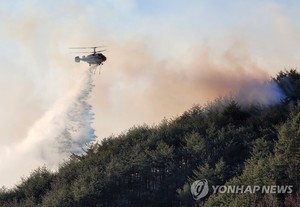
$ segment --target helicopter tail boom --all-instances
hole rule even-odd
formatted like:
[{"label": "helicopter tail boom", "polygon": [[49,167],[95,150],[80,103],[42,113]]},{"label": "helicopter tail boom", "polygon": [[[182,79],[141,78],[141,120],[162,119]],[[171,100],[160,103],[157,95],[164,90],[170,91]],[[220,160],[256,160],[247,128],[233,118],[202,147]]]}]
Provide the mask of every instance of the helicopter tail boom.
[{"label": "helicopter tail boom", "polygon": [[80,62],[80,57],[78,56],[75,57],[75,62]]}]

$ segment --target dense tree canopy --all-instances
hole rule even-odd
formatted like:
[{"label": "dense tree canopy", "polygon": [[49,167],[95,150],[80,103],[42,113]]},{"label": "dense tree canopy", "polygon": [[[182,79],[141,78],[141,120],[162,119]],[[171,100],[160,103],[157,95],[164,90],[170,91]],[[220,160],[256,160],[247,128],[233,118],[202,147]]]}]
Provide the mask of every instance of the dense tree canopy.
[{"label": "dense tree canopy", "polygon": [[[0,207],[33,206],[58,207],[128,206],[297,206],[300,200],[300,104],[296,104],[300,97],[300,74],[295,70],[281,72],[273,80],[287,96],[278,104],[267,106],[258,105],[242,106],[234,98],[230,98],[225,101],[221,98],[204,107],[196,105],[178,117],[171,120],[164,120],[159,124],[151,127],[146,125],[131,128],[125,133],[115,137],[106,138],[102,142],[91,145],[84,155],[71,155],[69,161],[65,162],[56,173],[50,172],[44,167],[34,171],[18,185],[11,189],[1,188],[0,193]],[[222,185],[226,184],[263,185],[293,184],[293,194],[209,194],[204,200],[195,201],[190,192],[190,185],[194,180],[207,178],[210,184]]]}]

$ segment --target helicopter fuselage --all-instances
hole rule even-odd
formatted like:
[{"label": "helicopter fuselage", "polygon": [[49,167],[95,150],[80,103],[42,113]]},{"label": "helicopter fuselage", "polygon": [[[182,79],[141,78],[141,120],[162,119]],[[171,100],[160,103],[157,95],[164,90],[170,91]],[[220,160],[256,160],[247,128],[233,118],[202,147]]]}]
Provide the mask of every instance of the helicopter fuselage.
[{"label": "helicopter fuselage", "polygon": [[90,65],[100,65],[104,62],[105,62],[107,58],[101,53],[94,53],[92,54],[91,54],[87,56],[83,56],[80,58],[79,56],[75,57],[75,62],[79,62],[82,61],[86,62]]}]

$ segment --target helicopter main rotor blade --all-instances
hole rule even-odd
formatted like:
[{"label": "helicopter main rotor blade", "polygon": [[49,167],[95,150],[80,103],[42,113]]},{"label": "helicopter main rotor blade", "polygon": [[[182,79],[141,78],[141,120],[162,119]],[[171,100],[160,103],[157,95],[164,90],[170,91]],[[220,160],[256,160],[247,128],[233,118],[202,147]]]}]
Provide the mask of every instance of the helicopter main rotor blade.
[{"label": "helicopter main rotor blade", "polygon": [[[81,53],[88,53],[93,54],[93,52],[82,51],[79,51],[75,52],[69,52],[72,53],[78,53],[76,54]],[[108,50],[100,50],[98,51],[94,51],[97,53],[106,51]]]},{"label": "helicopter main rotor blade", "polygon": [[95,52],[102,52],[107,51],[106,48],[105,50],[100,50]]},{"label": "helicopter main rotor blade", "polygon": [[91,53],[92,54],[94,52],[88,52],[84,51],[78,52],[80,51],[76,52],[69,52],[73,54],[73,53],[77,54],[82,53]]},{"label": "helicopter main rotor blade", "polygon": [[107,47],[105,46],[97,46],[93,47],[72,47],[68,49],[91,49],[92,48],[93,49],[94,48]]}]

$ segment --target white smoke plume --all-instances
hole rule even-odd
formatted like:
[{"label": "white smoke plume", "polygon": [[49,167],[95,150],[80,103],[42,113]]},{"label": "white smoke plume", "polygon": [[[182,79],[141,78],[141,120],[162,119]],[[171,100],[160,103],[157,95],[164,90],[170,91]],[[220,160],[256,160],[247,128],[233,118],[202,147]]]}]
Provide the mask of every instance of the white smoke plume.
[{"label": "white smoke plume", "polygon": [[239,103],[245,106],[253,104],[265,105],[265,106],[277,104],[284,100],[286,96],[279,86],[275,81],[263,82],[259,82],[255,81],[253,82],[245,83],[245,85],[242,85],[240,90],[237,92],[236,97]]},{"label": "white smoke plume", "polygon": [[[29,176],[28,172],[24,172],[24,169],[33,170],[40,166],[44,165],[50,169],[55,170],[59,164],[69,157],[71,153],[81,154],[87,143],[91,143],[95,138],[94,130],[91,126],[94,114],[91,111],[92,106],[88,104],[88,99],[93,87],[94,87],[90,71],[86,71],[82,76],[73,89],[68,92],[65,96],[60,99],[45,113],[41,119],[37,121],[29,131],[26,139],[15,147],[7,147],[0,152],[1,164],[0,173],[10,171],[10,180],[7,180],[7,183],[0,183],[0,185],[4,185],[6,186],[18,180],[23,176]],[[19,171],[16,169],[23,169]]]}]

